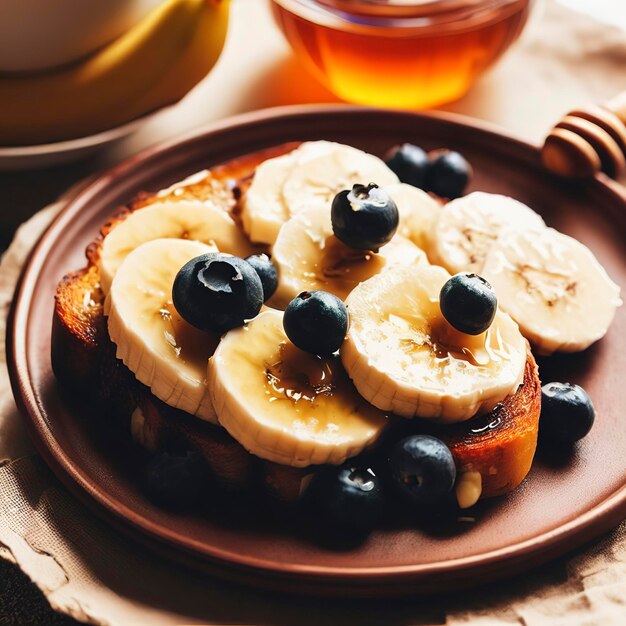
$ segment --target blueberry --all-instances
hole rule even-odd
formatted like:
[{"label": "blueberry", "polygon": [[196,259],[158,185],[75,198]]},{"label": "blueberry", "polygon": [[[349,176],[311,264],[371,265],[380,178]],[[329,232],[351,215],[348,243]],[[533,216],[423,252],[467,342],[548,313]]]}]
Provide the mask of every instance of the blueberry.
[{"label": "blueberry", "polygon": [[353,530],[359,532],[370,531],[379,521],[384,513],[385,503],[384,494],[381,482],[373,470],[365,466],[353,465],[349,463],[339,467],[326,467],[320,470],[314,475],[306,492],[305,499],[312,511],[330,527],[343,530]]},{"label": "blueberry", "polygon": [[402,497],[413,503],[418,504],[443,500],[452,489],[456,478],[456,468],[452,454],[447,446],[440,440],[434,437],[426,435],[414,435],[398,441],[392,448],[389,459],[389,464],[393,481]]},{"label": "blueberry", "polygon": [[142,475],[144,487],[147,495],[155,503],[170,508],[187,508],[199,503],[207,486],[208,480],[208,467],[200,454],[194,451],[176,452],[162,452],[155,455],[149,460],[143,469]]},{"label": "blueberry", "polygon": [[425,186],[427,190],[446,198],[453,199],[462,195],[472,176],[472,169],[470,165],[462,155],[457,152],[445,150],[432,152],[425,174]]},{"label": "blueberry", "polygon": [[398,177],[400,181],[420,188],[424,187],[425,174],[429,160],[426,152],[418,146],[409,143],[405,143],[394,147],[389,151],[385,157],[385,163]]},{"label": "blueberry", "polygon": [[322,356],[330,355],[339,349],[347,333],[348,327],[348,311],[343,301],[333,294],[320,290],[303,292],[291,301],[284,312],[283,325],[288,338],[300,349],[310,353]]},{"label": "blueberry", "polygon": [[595,417],[595,410],[591,400],[583,388],[575,384],[555,382],[550,382],[542,386],[542,401],[539,432],[542,438],[557,443],[570,445],[586,436],[592,428]]},{"label": "blueberry", "polygon": [[353,248],[376,251],[390,240],[396,232],[399,221],[399,213],[396,205],[389,195],[375,184],[371,183],[367,185],[355,184],[351,190],[343,190],[335,196],[332,203],[331,212],[332,225],[335,236],[347,245]]},{"label": "blueberry", "polygon": [[486,331],[493,321],[497,310],[497,300],[495,292],[489,283],[483,277],[470,273],[459,273],[450,278],[443,286],[440,293],[440,305],[441,311],[446,320],[455,328],[461,332],[471,335],[478,335]]},{"label": "blueberry", "polygon": [[179,271],[174,281],[172,297],[177,312],[190,324],[202,330],[213,332],[222,333],[232,328],[243,325],[244,321],[257,315],[263,303],[263,287],[258,274],[250,264],[240,258],[220,253],[207,253],[191,260]]},{"label": "blueberry", "polygon": [[255,270],[259,276],[262,284],[264,296],[264,301],[266,301],[273,295],[277,288],[278,284],[278,274],[276,266],[272,262],[267,254],[262,253],[249,256],[245,259]]}]

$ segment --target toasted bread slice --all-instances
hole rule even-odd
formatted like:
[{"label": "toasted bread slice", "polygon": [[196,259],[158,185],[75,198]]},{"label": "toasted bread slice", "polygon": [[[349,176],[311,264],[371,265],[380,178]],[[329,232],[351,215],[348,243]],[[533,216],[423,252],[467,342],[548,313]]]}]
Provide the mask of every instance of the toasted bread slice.
[{"label": "toasted bread slice", "polygon": [[[287,144],[242,157],[195,176],[156,194],[143,194],[127,207],[122,209],[102,227],[99,236],[86,248],[87,267],[63,277],[57,288],[52,333],[52,363],[55,374],[64,388],[95,403],[110,419],[111,415],[143,446],[153,451],[161,450],[173,445],[193,447],[203,455],[218,482],[227,488],[242,489],[260,481],[268,493],[282,500],[294,501],[299,498],[315,468],[298,469],[263,461],[249,453],[222,429],[175,410],[156,399],[115,356],[115,347],[108,337],[99,282],[98,261],[102,239],[131,213],[162,199],[190,199],[220,204],[238,220],[240,192],[247,186],[257,165],[264,160],[292,150],[298,144]],[[461,471],[480,471],[483,483],[482,497],[500,495],[511,490],[521,482],[529,470],[536,446],[541,392],[536,363],[529,350],[523,386],[489,414],[461,424],[436,429],[437,434],[447,442]]]},{"label": "toasted bread slice", "polygon": [[257,165],[264,160],[293,150],[299,143],[290,143],[234,159],[209,171],[201,172],[158,193],[142,193],[129,206],[122,208],[102,226],[98,235],[86,248],[87,267],[64,276],[56,288],[52,333],[52,364],[55,375],[65,389],[97,406],[108,419],[112,416],[143,446],[154,451],[162,449],[171,444],[192,446],[203,455],[219,483],[226,488],[243,489],[252,483],[252,472],[257,464],[268,468],[267,481],[262,470],[255,473],[267,487],[267,491],[281,499],[295,500],[300,493],[300,479],[308,472],[261,461],[249,453],[222,429],[203,422],[165,405],[153,396],[115,356],[115,346],[109,339],[103,309],[103,295],[100,289],[98,263],[102,242],[109,232],[134,212],[159,201],[195,200],[223,207],[239,222],[239,190],[246,187]]}]

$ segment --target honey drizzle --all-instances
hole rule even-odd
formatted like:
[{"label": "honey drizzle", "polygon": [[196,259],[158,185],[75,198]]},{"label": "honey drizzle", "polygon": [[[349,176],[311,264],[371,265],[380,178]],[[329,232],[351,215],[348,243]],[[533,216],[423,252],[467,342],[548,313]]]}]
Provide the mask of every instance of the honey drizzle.
[{"label": "honey drizzle", "polygon": [[315,403],[322,396],[331,397],[336,388],[336,382],[331,360],[300,351],[291,344],[286,342],[281,342],[276,356],[270,362],[265,364],[266,386],[270,402],[274,402],[279,399],[286,399],[295,404],[301,402]]}]

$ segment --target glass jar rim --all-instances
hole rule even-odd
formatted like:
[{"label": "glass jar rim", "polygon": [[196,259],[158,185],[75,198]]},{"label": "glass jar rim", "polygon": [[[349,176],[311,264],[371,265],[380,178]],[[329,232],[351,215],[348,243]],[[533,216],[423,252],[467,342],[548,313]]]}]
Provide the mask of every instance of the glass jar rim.
[{"label": "glass jar rim", "polygon": [[427,29],[434,27],[449,29],[468,28],[472,24],[488,22],[502,17],[501,12],[507,8],[513,11],[532,4],[535,0],[272,0],[287,10],[309,21],[334,28],[363,31],[371,28],[400,30]]},{"label": "glass jar rim", "polygon": [[332,10],[338,10],[347,14],[376,16],[381,17],[410,17],[431,16],[435,14],[474,8],[490,4],[503,4],[502,0],[462,0],[316,0],[317,4],[324,5]]}]

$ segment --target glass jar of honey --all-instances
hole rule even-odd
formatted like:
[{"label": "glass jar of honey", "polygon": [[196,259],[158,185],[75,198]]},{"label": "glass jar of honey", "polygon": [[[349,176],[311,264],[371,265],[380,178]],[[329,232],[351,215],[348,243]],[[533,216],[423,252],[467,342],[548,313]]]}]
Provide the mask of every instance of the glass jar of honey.
[{"label": "glass jar of honey", "polygon": [[427,108],[458,99],[466,92],[480,74],[500,57],[518,37],[526,23],[535,0],[271,0],[274,15],[295,52],[324,84],[342,99],[362,104],[402,108]]}]

